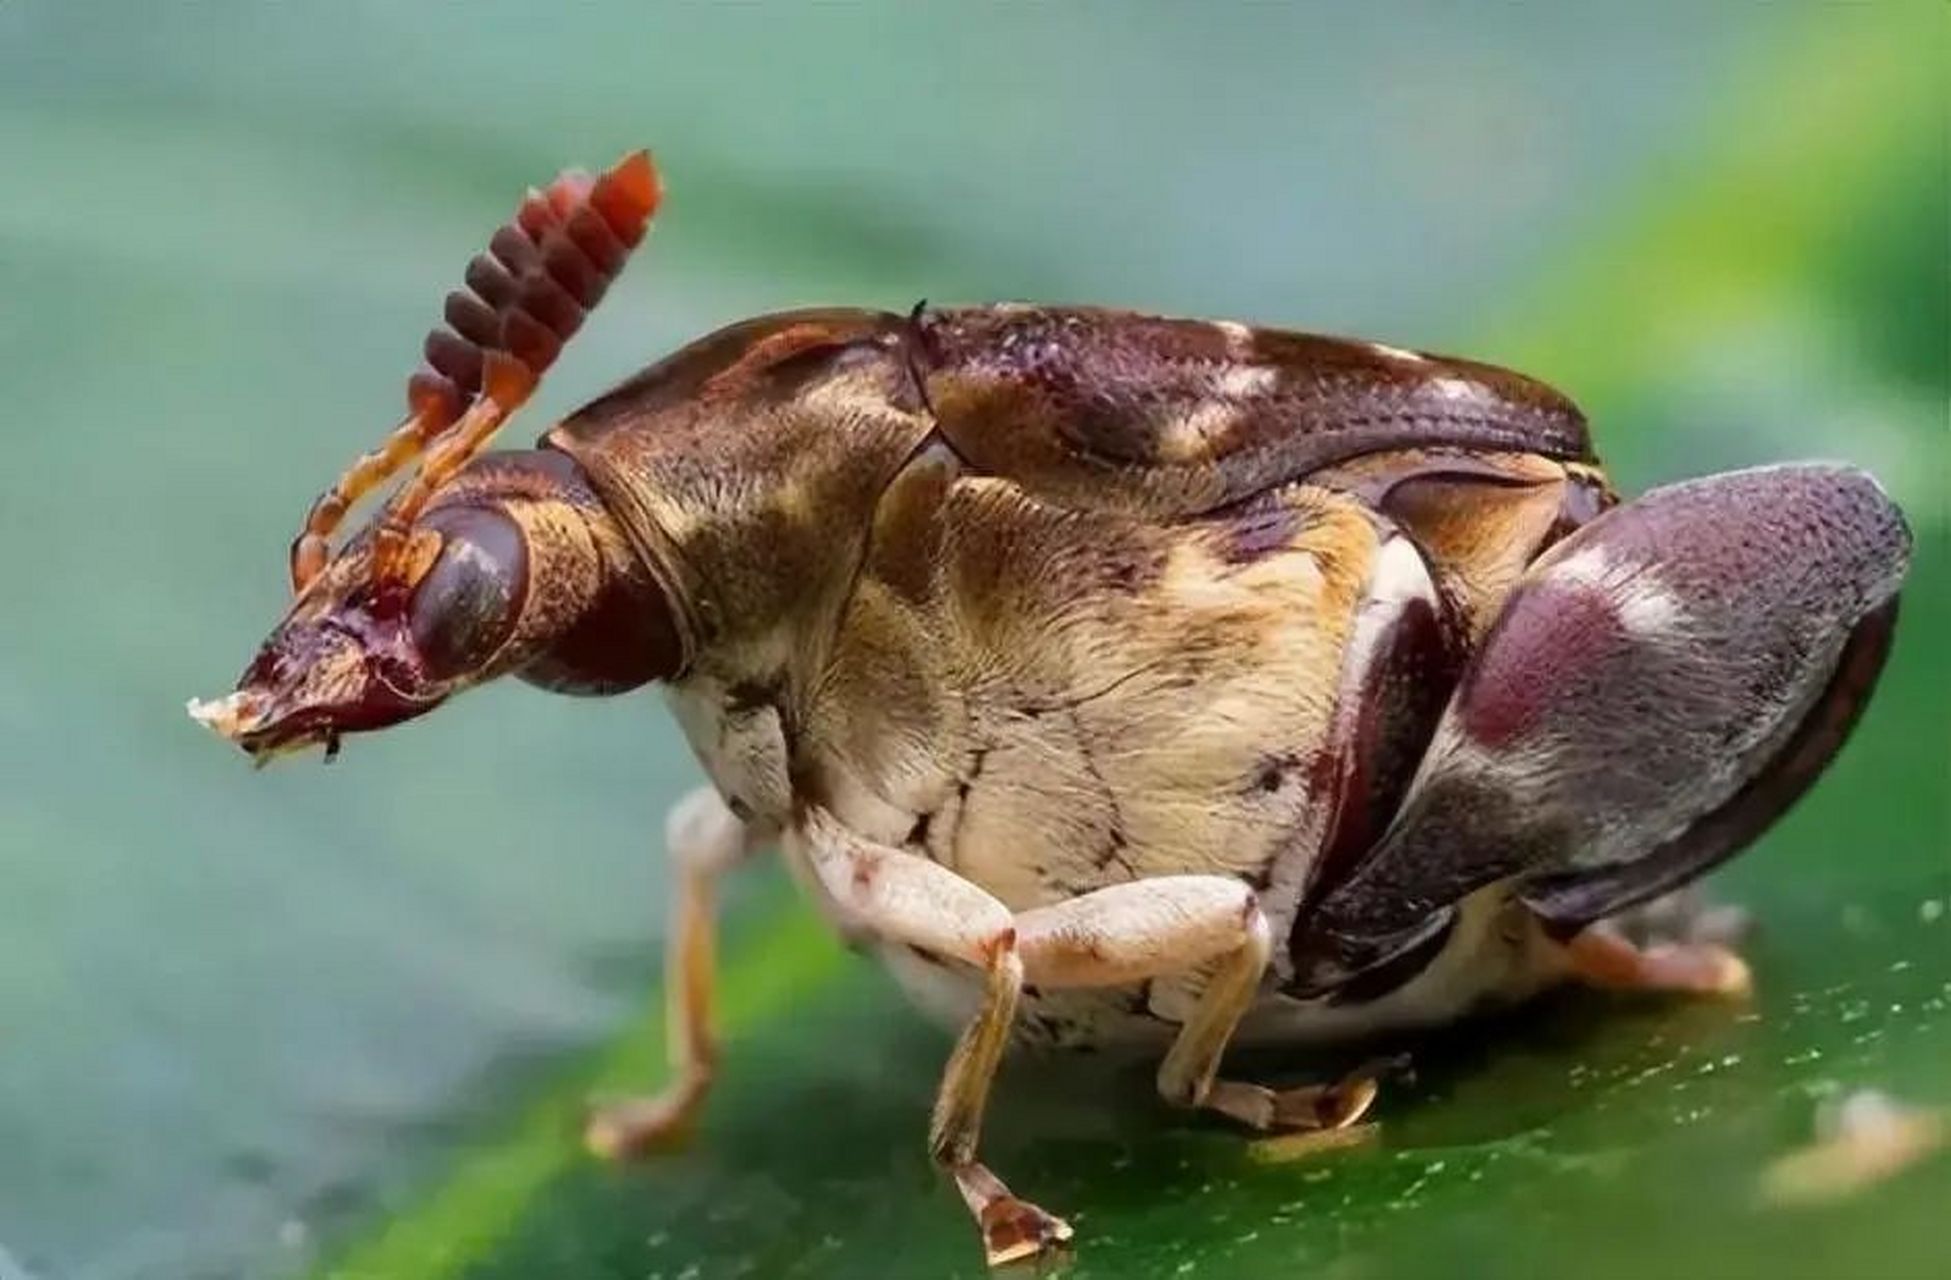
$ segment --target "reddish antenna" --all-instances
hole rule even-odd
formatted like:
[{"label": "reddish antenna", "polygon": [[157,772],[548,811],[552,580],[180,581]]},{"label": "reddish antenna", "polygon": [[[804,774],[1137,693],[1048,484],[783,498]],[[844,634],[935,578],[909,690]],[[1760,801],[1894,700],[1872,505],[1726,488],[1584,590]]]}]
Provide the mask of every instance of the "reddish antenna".
[{"label": "reddish antenna", "polygon": [[488,444],[497,429],[525,402],[642,239],[662,197],[661,181],[647,151],[630,152],[595,180],[578,171],[564,172],[544,191],[529,189],[512,220],[494,232],[487,251],[474,257],[465,271],[466,288],[448,293],[444,310],[445,326],[430,330],[424,345],[425,363],[408,379],[408,415],[377,448],[360,456],[313,504],[290,551],[293,590],[302,593],[324,568],[330,556],[330,538],[359,500],[419,456],[419,469],[388,504],[374,533],[371,568],[375,589],[403,586],[404,553],[411,524],[434,494]]}]

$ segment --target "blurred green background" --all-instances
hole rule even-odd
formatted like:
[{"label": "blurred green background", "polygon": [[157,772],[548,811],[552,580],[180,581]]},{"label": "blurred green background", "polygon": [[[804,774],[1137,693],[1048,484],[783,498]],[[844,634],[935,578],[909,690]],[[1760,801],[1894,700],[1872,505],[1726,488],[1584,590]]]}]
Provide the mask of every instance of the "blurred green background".
[{"label": "blurred green background", "polygon": [[0,1277],[974,1276],[975,1241],[921,1155],[922,1120],[945,1043],[813,928],[769,870],[738,885],[728,969],[729,1076],[696,1150],[640,1172],[591,1166],[574,1139],[581,1098],[658,1079],[659,814],[696,773],[653,699],[584,704],[502,687],[348,751],[338,765],[252,773],[181,717],[183,698],[223,689],[284,603],[284,545],[310,496],[393,419],[417,343],[464,261],[528,182],[651,144],[672,191],[653,243],[562,363],[517,438],[690,335],[786,305],[1030,298],[1106,303],[1351,333],[1517,364],[1578,397],[1624,487],[1770,458],[1840,456],[1874,467],[1909,509],[1921,543],[1893,667],[1860,735],[1819,790],[1719,884],[1757,909],[1760,998],[1751,1010],[1572,1000],[1418,1049],[1418,1079],[1385,1099],[1379,1146],[1298,1166],[1255,1164],[1236,1134],[1157,1113],[1138,1074],[1020,1064],[1002,1082],[989,1153],[1018,1187],[1078,1221],[1077,1276],[1941,1275],[1945,1160],[1838,1206],[1792,1212],[1756,1202],[1762,1165],[1806,1139],[1820,1099],[1862,1085],[1951,1106],[1951,926],[1929,906],[1951,897],[1947,399],[1951,399],[1951,9],[1939,4],[825,5],[0,3],[0,859]]}]

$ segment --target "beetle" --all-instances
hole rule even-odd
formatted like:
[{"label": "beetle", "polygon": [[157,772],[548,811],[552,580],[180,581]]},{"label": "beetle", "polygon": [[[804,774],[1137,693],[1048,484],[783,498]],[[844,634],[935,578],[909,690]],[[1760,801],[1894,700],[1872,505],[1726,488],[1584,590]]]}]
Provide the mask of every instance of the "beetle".
[{"label": "beetle", "polygon": [[[1011,1040],[1160,1051],[1159,1094],[1257,1130],[1347,1126],[1376,1096],[1372,1075],[1285,1089],[1222,1071],[1229,1043],[1308,1044],[1449,1022],[1563,983],[1738,996],[1750,975],[1733,949],[1697,938],[1633,941],[1623,922],[1748,844],[1810,786],[1853,728],[1888,652],[1911,541],[1900,511],[1869,476],[1845,465],[1784,464],[1690,480],[1619,500],[1572,402],[1538,381],[1486,364],[1347,339],[1089,308],[1022,305],[790,312],[733,324],[651,365],[550,428],[533,450],[483,453],[644,234],[662,187],[641,151],[594,180],[574,173],[529,196],[469,269],[409,386],[408,418],[317,500],[291,555],[296,598],[229,696],[190,710],[258,760],[411,719],[501,674],[570,694],[615,694],[659,684],[712,784],[675,807],[666,834],[677,872],[670,949],[675,1080],[660,1094],[594,1113],[587,1142],[613,1157],[648,1151],[685,1130],[705,1098],[718,1059],[710,1019],[715,881],[730,864],[775,846],[837,929],[878,954],[921,1005],[960,1028],[929,1127],[929,1152],[966,1199],[991,1264],[1035,1257],[1071,1238],[1064,1221],[1016,1195],[980,1162],[977,1142],[992,1075]],[[329,546],[352,504],[423,453],[418,468],[360,534]]]}]

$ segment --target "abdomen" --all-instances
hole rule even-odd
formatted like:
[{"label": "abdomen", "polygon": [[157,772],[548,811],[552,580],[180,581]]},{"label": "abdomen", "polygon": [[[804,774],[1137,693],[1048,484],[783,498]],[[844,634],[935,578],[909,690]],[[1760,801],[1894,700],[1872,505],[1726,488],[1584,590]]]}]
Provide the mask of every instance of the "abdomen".
[{"label": "abdomen", "polygon": [[[1372,499],[1375,470],[1281,489],[1213,515],[1171,525],[1049,506],[1001,479],[966,475],[945,451],[921,458],[890,489],[809,720],[829,797],[850,826],[926,853],[1021,911],[1148,875],[1232,874],[1255,885],[1280,939],[1302,926],[1306,897],[1354,864],[1388,822],[1473,636],[1510,582],[1550,532],[1555,519],[1495,502],[1479,520],[1532,545],[1466,536],[1469,512],[1444,501],[1431,477],[1401,490],[1446,557],[1432,556]],[[1024,1006],[1030,1036],[1065,1043],[1152,1042],[1175,1026],[1191,987],[1172,982],[1102,992],[1034,993]],[[1280,998],[1287,967],[1281,946],[1257,1029],[1275,1039],[1313,1039],[1367,1028],[1374,1021]],[[889,963],[923,1003],[950,1018],[967,996],[958,973],[899,953]],[[1460,946],[1445,978],[1396,1011],[1408,1021],[1440,1020],[1488,962]],[[1541,505],[1538,494],[1509,482],[1490,491]]]}]

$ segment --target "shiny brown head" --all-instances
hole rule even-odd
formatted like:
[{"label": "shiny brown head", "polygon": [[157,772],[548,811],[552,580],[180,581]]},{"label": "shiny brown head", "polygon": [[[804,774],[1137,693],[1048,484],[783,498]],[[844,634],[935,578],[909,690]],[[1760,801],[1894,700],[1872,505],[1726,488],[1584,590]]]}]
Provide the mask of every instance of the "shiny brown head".
[{"label": "shiny brown head", "polygon": [[385,727],[428,711],[463,686],[488,678],[498,637],[512,632],[527,578],[525,549],[505,536],[506,519],[460,511],[452,521],[425,520],[414,527],[409,539],[417,564],[407,570],[412,583],[405,592],[377,590],[371,578],[371,534],[363,535],[315,577],[263,644],[228,698],[190,704],[190,714],[261,761],[317,743],[335,754],[340,735]]},{"label": "shiny brown head", "polygon": [[[641,239],[661,195],[648,155],[637,151],[595,180],[572,172],[529,196],[467,269],[467,288],[448,295],[445,320],[425,343],[426,363],[409,383],[409,414],[379,448],[361,457],[315,502],[290,555],[296,600],[227,698],[190,703],[190,714],[261,761],[315,743],[335,752],[340,735],[380,728],[423,714],[461,689],[510,671],[570,692],[603,692],[644,682],[676,665],[676,646],[661,592],[635,569],[623,540],[573,461],[550,450],[480,457],[498,426],[522,404]],[[333,555],[328,540],[357,501],[418,457],[421,464],[363,532]]]},{"label": "shiny brown head", "polygon": [[372,571],[373,527],[359,534],[306,586],[225,699],[190,703],[190,713],[261,762],[315,744],[334,752],[341,735],[382,728],[424,714],[461,690],[509,673],[552,690],[582,694],[618,693],[676,672],[681,647],[663,592],[636,561],[622,532],[567,454],[542,450],[485,455],[458,474],[406,534],[398,577],[376,585]]}]

